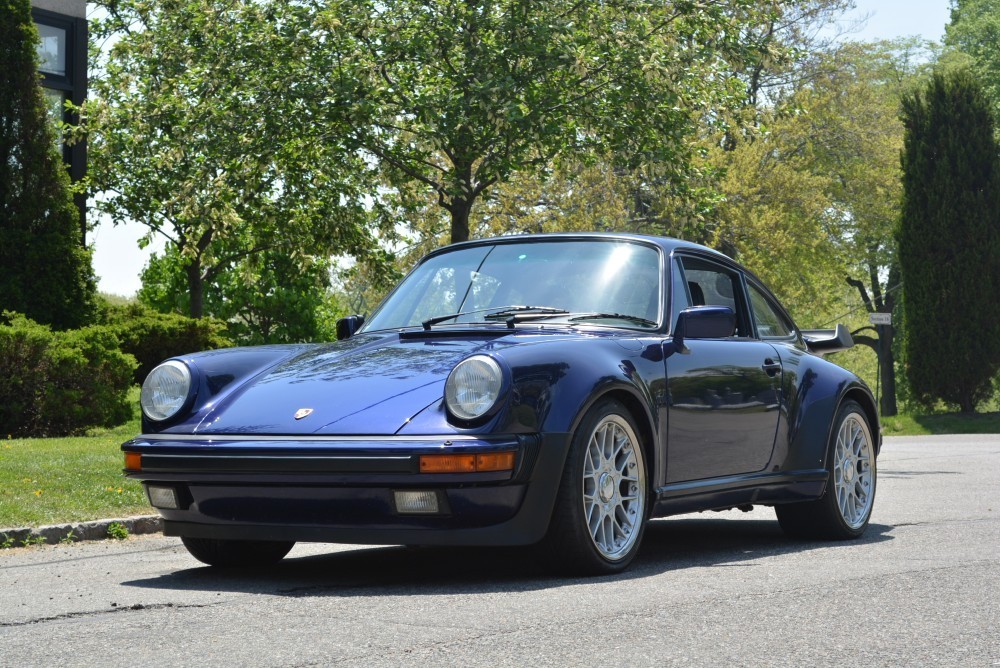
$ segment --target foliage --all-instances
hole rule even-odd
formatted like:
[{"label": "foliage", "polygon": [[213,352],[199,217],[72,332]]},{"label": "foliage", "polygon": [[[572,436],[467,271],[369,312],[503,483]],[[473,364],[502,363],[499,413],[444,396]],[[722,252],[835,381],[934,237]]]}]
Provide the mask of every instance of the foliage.
[{"label": "foliage", "polygon": [[129,532],[126,526],[119,522],[110,522],[107,528],[107,532],[108,538],[115,540],[124,540],[128,538]]},{"label": "foliage", "polygon": [[[323,302],[330,284],[330,261],[318,258],[303,258],[298,261],[278,251],[266,251],[245,259],[231,270],[219,276],[214,283],[205,286],[204,301],[205,312],[225,323],[228,337],[242,345],[313,341],[319,334],[318,310]],[[189,294],[184,288],[184,277],[178,266],[183,262],[174,248],[161,255],[152,257],[142,275],[143,286],[138,294],[140,301],[164,313],[189,311]]]},{"label": "foliage", "polygon": [[801,140],[808,131],[806,118],[785,118],[783,125],[776,122],[774,132],[755,141],[738,141],[729,152],[716,148],[710,156],[725,166],[725,176],[717,186],[726,198],[719,206],[711,243],[741,261],[771,286],[800,322],[808,322],[822,312],[828,311],[839,292],[835,287],[840,258],[829,234],[832,205],[828,181],[814,170],[813,157],[801,149]]},{"label": "foliage", "polygon": [[734,63],[734,73],[746,88],[743,111],[748,111],[750,115],[778,104],[788,92],[806,87],[824,69],[817,60],[836,50],[836,45],[845,32],[840,23],[844,14],[855,7],[855,0],[770,0],[771,12],[749,11],[742,36],[744,42],[753,46],[752,51],[757,57]]},{"label": "foliage", "polygon": [[175,314],[160,313],[137,303],[121,305],[106,303],[101,308],[100,321],[117,336],[122,351],[133,356],[139,362],[134,372],[134,382],[139,385],[154,367],[167,358],[202,350],[227,347],[233,344],[222,334],[225,328],[224,323],[209,318],[195,319]]},{"label": "foliage", "polygon": [[856,341],[876,351],[881,347],[882,412],[896,413],[892,328],[880,327],[876,337],[857,332],[868,328],[867,313],[873,311],[893,312],[899,286],[892,232],[899,214],[900,174],[898,159],[904,129],[897,113],[900,96],[922,77],[927,46],[913,39],[890,42],[844,44],[813,56],[810,62],[798,66],[797,88],[784,90],[779,105],[758,111],[759,132],[742,136],[731,135],[708,152],[710,163],[724,174],[717,186],[726,199],[718,205],[711,243],[741,259],[770,284],[803,326],[824,326],[852,309],[845,305],[859,302],[864,312],[855,324]]},{"label": "foliage", "polygon": [[39,38],[31,17],[29,0],[1,0],[0,5],[0,97],[0,267],[0,310],[14,310],[59,329],[78,327],[89,322],[94,304],[95,284],[88,251],[83,247],[79,212],[72,200],[67,173],[58,150],[39,84],[36,45]]},{"label": "foliage", "polygon": [[423,206],[430,195],[450,216],[449,240],[468,239],[473,205],[516,173],[547,169],[561,158],[592,152],[618,158],[630,170],[645,163],[656,164],[664,181],[682,184],[691,158],[691,138],[699,124],[710,123],[739,98],[733,81],[725,72],[727,64],[754,56],[740,38],[740,29],[749,16],[772,11],[745,0],[671,3],[631,0],[609,4],[555,0],[543,3],[449,0],[430,4],[413,0],[385,3],[369,0],[342,0],[322,4],[305,47],[311,54],[297,80],[323,82],[327,127],[346,136],[377,165],[400,206]]},{"label": "foliage", "polygon": [[901,86],[914,75],[911,52],[916,46],[907,43],[849,44],[816,57],[811,74],[801,74],[805,84],[787,93],[780,107],[758,112],[762,121],[761,132],[745,137],[734,136],[710,149],[707,160],[724,175],[717,184],[725,199],[718,207],[710,242],[737,256],[768,282],[802,322],[817,321],[842,307],[846,275],[853,283],[874,281],[868,289],[881,298],[887,287],[882,282],[894,255],[890,234],[897,216],[899,185],[898,153],[903,130],[896,113]]},{"label": "foliage", "polygon": [[114,332],[108,327],[96,326],[65,332],[55,332],[20,315],[6,313],[9,324],[0,325],[0,432],[16,436],[63,435],[78,433],[91,426],[113,426],[128,420],[132,412],[126,396],[135,366],[134,358],[121,352]]},{"label": "foliage", "polygon": [[904,97],[902,111],[906,132],[902,157],[904,198],[897,238],[905,293],[907,374],[916,397],[926,404],[939,399],[971,412],[991,391],[991,384],[1000,369],[1000,321],[997,317],[997,305],[1000,301],[1000,179],[1000,163],[989,103],[974,74],[966,69],[934,75],[926,88]]},{"label": "foliage", "polygon": [[1000,33],[1000,0],[951,0],[951,22],[946,26],[945,41],[947,45],[957,49],[971,57],[971,65],[986,94],[991,101],[995,119],[1000,119],[1000,49],[996,44]]},{"label": "foliage", "polygon": [[[269,263],[257,256],[283,257],[286,278],[310,280],[316,260],[341,252],[378,261],[366,200],[366,163],[355,153],[344,148],[334,132],[320,138],[308,81],[296,80],[290,69],[309,59],[300,6],[277,2],[188,0],[153,3],[134,0],[101,3],[109,15],[91,26],[97,44],[112,44],[104,51],[94,51],[96,65],[86,126],[90,142],[92,191],[100,194],[95,207],[117,224],[134,220],[148,227],[147,243],[155,234],[167,238],[169,262],[158,269],[174,273],[170,286],[183,281],[189,315],[203,316],[206,286],[233,285],[245,262]],[[239,311],[238,294],[229,306]]]}]

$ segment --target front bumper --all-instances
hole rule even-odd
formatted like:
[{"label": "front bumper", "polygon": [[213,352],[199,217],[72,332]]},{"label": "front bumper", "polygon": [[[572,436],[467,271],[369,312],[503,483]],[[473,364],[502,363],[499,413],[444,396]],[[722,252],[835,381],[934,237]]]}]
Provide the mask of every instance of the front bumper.
[{"label": "front bumper", "polygon": [[[471,437],[457,436],[395,437],[207,436],[164,434],[138,437],[122,445],[123,452],[141,454],[141,470],[124,470],[128,478],[176,490],[179,509],[159,508],[167,535],[246,540],[280,540],[382,544],[468,545],[524,545],[540,541],[548,526],[570,441],[568,434]],[[516,452],[513,471],[465,473],[421,473],[418,465],[420,454],[488,454],[506,451]],[[431,514],[400,513],[395,506],[395,491],[426,490],[438,495],[439,512]]]}]

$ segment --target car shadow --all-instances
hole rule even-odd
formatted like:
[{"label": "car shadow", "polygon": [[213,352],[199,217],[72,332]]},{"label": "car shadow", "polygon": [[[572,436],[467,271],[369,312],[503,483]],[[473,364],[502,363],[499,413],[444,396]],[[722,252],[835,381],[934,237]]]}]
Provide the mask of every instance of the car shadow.
[{"label": "car shadow", "polygon": [[871,524],[861,540],[844,542],[805,541],[786,538],[775,521],[744,519],[738,520],[694,517],[650,521],[640,554],[625,573],[598,579],[553,576],[535,557],[530,548],[374,547],[288,558],[267,569],[217,569],[203,566],[181,570],[155,577],[122,582],[124,586],[167,590],[258,593],[292,597],[398,595],[430,595],[533,591],[579,583],[626,581],[694,567],[733,567],[758,558],[892,540],[892,526]]}]

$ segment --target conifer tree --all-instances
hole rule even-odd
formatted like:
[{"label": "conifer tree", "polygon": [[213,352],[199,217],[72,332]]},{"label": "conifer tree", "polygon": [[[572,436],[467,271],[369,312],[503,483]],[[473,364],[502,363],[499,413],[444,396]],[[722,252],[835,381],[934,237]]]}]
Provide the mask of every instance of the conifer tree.
[{"label": "conifer tree", "polygon": [[933,76],[927,87],[903,98],[902,112],[905,130],[903,158],[903,206],[898,232],[899,258],[904,288],[907,374],[915,396],[926,404],[940,399],[970,413],[991,391],[991,382],[1000,368],[1000,163],[989,103],[974,75],[967,70],[955,70]]},{"label": "conifer tree", "polygon": [[95,287],[89,251],[81,245],[79,235],[79,214],[69,190],[69,177],[57,149],[57,140],[47,114],[39,80],[36,47],[39,37],[31,17],[29,0],[0,0],[0,268],[0,310],[21,312],[33,320],[61,329],[74,328],[86,324],[93,311]]}]

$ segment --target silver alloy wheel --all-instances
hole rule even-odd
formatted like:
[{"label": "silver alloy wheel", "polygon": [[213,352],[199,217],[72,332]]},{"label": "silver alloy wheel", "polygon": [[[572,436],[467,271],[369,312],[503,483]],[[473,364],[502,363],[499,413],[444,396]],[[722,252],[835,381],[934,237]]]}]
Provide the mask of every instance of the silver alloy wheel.
[{"label": "silver alloy wheel", "polygon": [[874,476],[872,439],[866,421],[856,413],[849,413],[842,422],[838,432],[833,463],[834,484],[841,516],[846,524],[852,529],[858,529],[866,523],[874,498]]},{"label": "silver alloy wheel", "polygon": [[604,558],[613,562],[625,556],[638,538],[645,515],[646,485],[643,455],[637,437],[628,422],[619,416],[612,414],[604,418],[596,427],[589,438],[583,472],[583,493],[584,515],[593,544]]}]

